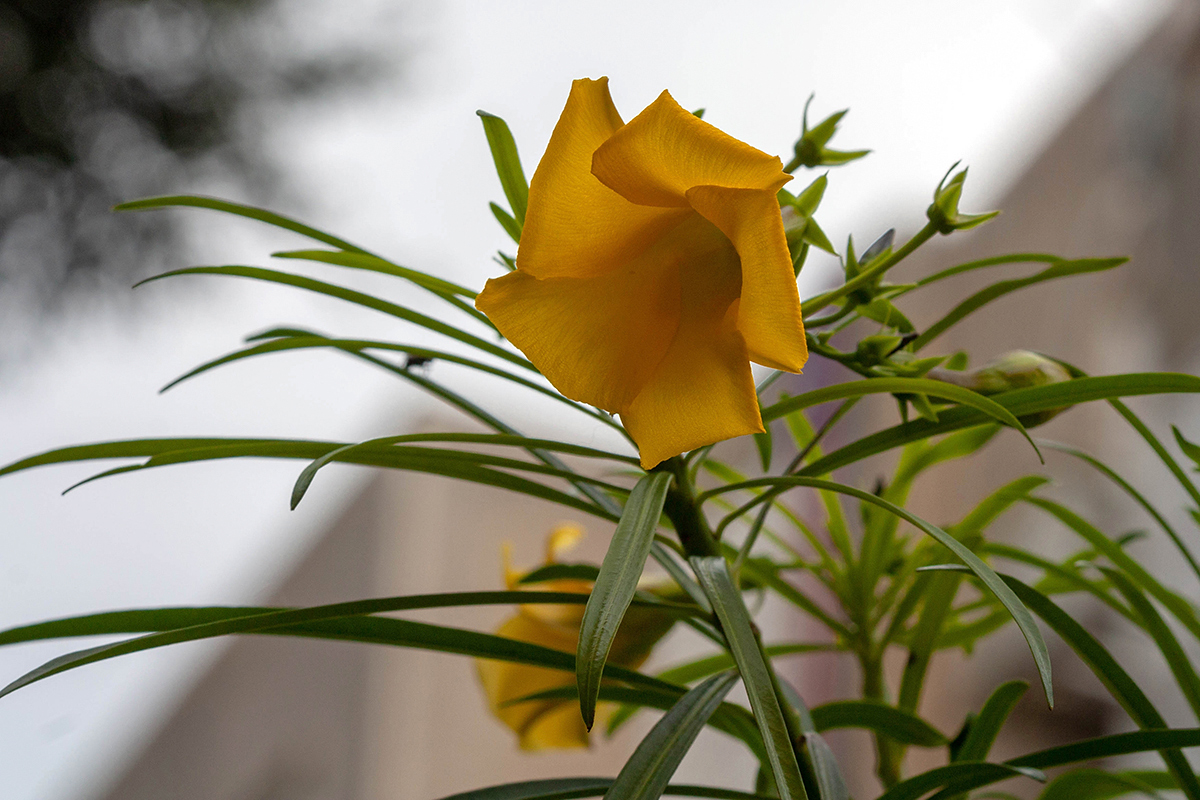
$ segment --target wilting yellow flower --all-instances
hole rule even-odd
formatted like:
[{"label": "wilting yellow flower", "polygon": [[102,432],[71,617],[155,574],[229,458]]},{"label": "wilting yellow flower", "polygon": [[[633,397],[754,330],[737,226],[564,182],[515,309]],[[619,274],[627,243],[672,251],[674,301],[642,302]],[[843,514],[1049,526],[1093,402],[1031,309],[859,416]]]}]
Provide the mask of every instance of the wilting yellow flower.
[{"label": "wilting yellow flower", "polygon": [[575,81],[565,108],[532,179],[516,271],[488,282],[476,304],[564,396],[616,413],[637,443],[645,469],[684,451],[732,437],[763,430],[749,361],[797,373],[808,358],[799,300],[776,193],[792,177],[782,171],[780,160],[738,141],[684,110],[666,92],[626,125],[621,121],[604,79]]},{"label": "wilting yellow flower", "polygon": [[[501,661],[477,660],[477,668],[492,713],[516,733],[523,749],[586,747],[590,742],[576,700],[541,700],[505,705],[510,701],[539,692],[576,684],[573,673]],[[520,606],[518,613],[504,622],[497,631],[498,635],[572,653],[576,651],[584,606],[538,604]],[[644,662],[653,646],[672,626],[674,618],[660,611],[635,605],[629,609],[616,637],[608,661],[628,668],[636,668]],[[547,541],[547,564],[557,563],[561,554],[572,547],[584,534],[578,526],[566,524],[553,529]],[[560,579],[537,584],[529,590],[588,593],[593,586],[589,580]],[[524,575],[510,568],[507,546],[505,552],[505,579],[510,591],[522,588],[519,582]],[[598,716],[606,711],[603,703]]]}]

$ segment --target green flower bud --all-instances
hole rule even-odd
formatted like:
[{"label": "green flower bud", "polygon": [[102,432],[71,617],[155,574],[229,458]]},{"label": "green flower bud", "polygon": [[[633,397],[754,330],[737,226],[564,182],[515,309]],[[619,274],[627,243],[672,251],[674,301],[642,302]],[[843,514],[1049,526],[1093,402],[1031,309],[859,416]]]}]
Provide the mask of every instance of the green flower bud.
[{"label": "green flower bud", "polygon": [[[982,214],[968,215],[959,212],[958,207],[968,169],[964,168],[947,182],[944,176],[934,193],[934,201],[927,210],[927,217],[940,234],[947,235],[956,230],[966,230],[981,224],[998,215],[1000,211],[994,211]],[[947,173],[948,177],[956,164]]]},{"label": "green flower bud", "polygon": [[878,334],[865,337],[858,343],[856,353],[858,362],[865,367],[874,366],[883,363],[892,352],[903,343],[903,337],[899,336]]},{"label": "green flower bud", "polygon": [[862,157],[868,154],[871,150],[842,151],[829,149],[826,145],[836,131],[838,125],[849,109],[836,112],[810,129],[808,125],[807,117],[808,107],[813,99],[811,95],[805,106],[803,117],[801,138],[795,143],[793,160],[784,169],[789,172],[801,166],[812,168],[820,166],[836,166]]},{"label": "green flower bud", "polygon": [[[961,372],[940,368],[930,370],[927,377],[967,388],[985,395],[991,395],[1018,389],[1041,386],[1071,380],[1071,375],[1061,364],[1041,354],[1025,350],[1014,350],[997,357],[992,361],[974,370]],[[1058,408],[1018,417],[1027,428],[1039,425],[1054,417],[1064,409]]]}]

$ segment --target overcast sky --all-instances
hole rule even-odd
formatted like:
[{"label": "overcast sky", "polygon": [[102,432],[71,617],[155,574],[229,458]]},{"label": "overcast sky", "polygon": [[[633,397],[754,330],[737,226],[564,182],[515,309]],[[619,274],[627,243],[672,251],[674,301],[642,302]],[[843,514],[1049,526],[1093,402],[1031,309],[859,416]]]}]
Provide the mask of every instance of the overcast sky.
[{"label": "overcast sky", "polygon": [[[305,200],[296,207],[310,221],[405,263],[476,287],[499,270],[489,254],[507,241],[487,210],[487,200],[503,201],[475,110],[481,107],[508,119],[531,174],[574,78],[607,75],[620,113],[629,119],[666,87],[685,108],[706,107],[706,120],[763,150],[785,154],[796,137],[803,101],[815,91],[814,118],[851,107],[836,145],[874,148],[868,160],[834,172],[819,220],[836,243],[852,232],[864,242],[891,225],[910,232],[921,224],[930,191],[951,163],[962,158],[972,167],[964,209],[987,208],[1084,96],[1162,16],[1166,0],[1085,0],[760,2],[735,15],[729,2],[420,2],[381,14],[377,3],[296,2],[297,28],[314,37],[362,37],[407,54],[402,81],[283,118],[269,135]],[[430,406],[382,377],[327,355],[288,356],[232,367],[157,397],[156,388],[198,362],[234,348],[243,334],[281,323],[300,323],[331,331],[399,338],[388,320],[280,290],[232,282],[198,294],[139,289],[145,319],[133,328],[103,313],[71,321],[55,334],[45,358],[0,385],[0,462],[68,443],[153,435],[254,435],[349,439],[394,432]],[[76,613],[142,605],[243,602],[258,597],[302,550],[363,473],[329,469],[297,513],[287,513],[286,500],[298,465],[222,463],[115,479],[60,497],[60,489],[96,470],[89,467],[43,470],[0,480],[4,557],[0,564],[0,627]],[[54,678],[0,701],[0,764],[6,799],[68,800],[97,785],[145,735],[184,680],[211,656],[212,648],[192,647],[108,662]],[[198,220],[197,244],[212,263],[264,263],[268,251],[296,246],[297,240],[210,215]],[[0,650],[0,678],[7,680],[72,646],[55,643]],[[570,437],[561,420],[549,415],[528,424],[533,431]],[[827,281],[835,264],[815,259],[805,278]],[[492,398],[515,412],[513,400],[498,392]]]}]

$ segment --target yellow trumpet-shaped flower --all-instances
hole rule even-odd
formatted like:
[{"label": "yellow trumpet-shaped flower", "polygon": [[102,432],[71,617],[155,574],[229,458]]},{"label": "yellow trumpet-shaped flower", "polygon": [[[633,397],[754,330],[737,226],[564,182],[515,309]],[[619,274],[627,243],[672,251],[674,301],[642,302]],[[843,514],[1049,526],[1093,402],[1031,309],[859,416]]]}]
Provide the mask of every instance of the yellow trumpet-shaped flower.
[{"label": "yellow trumpet-shaped flower", "polygon": [[[490,660],[477,660],[476,665],[492,713],[517,734],[522,749],[535,750],[553,748],[587,747],[590,741],[576,700],[541,700],[509,704],[513,700],[546,690],[575,685],[574,673],[520,664]],[[580,605],[529,604],[519,607],[518,612],[499,627],[496,634],[575,654],[584,607]],[[630,608],[616,636],[608,662],[635,669],[644,662],[654,645],[672,626],[675,618],[654,609],[635,605]],[[590,592],[591,581],[572,579],[551,580],[524,587],[519,582],[526,575],[511,569],[507,546],[505,552],[505,575],[508,588],[563,592]],[[579,526],[564,524],[552,530],[547,543],[547,564],[555,564],[563,552],[573,546],[583,535]],[[607,710],[602,703],[601,716]]]},{"label": "yellow trumpet-shaped flower", "polygon": [[616,413],[639,446],[643,468],[696,447],[763,429],[749,362],[798,373],[808,358],[800,305],[776,193],[790,178],[778,159],[736,140],[681,108],[667,92],[625,125],[612,102],[606,79],[575,81],[561,117],[531,181],[528,207],[514,272],[488,282],[476,305],[564,396]]}]

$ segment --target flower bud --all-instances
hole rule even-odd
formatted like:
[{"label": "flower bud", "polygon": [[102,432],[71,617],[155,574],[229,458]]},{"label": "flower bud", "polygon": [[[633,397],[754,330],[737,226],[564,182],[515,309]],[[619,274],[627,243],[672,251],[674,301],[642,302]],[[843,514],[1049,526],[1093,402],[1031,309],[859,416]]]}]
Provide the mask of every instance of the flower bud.
[{"label": "flower bud", "polygon": [[968,169],[964,168],[946,183],[945,177],[934,192],[934,201],[927,210],[927,217],[940,234],[947,235],[956,230],[966,230],[981,224],[998,215],[1000,211],[995,211],[972,215],[959,213],[958,206]]},{"label": "flower bud", "polygon": [[811,96],[805,106],[802,127],[802,136],[794,145],[794,158],[790,165],[792,169],[801,166],[812,168],[820,166],[836,166],[862,157],[868,154],[870,150],[842,151],[828,149],[826,145],[836,131],[840,121],[849,109],[836,112],[810,129],[807,120],[807,111]]},{"label": "flower bud", "polygon": [[[928,373],[927,377],[961,386],[985,395],[991,395],[1018,389],[1036,387],[1071,380],[1071,375],[1061,364],[1041,354],[1026,350],[1013,350],[974,370],[959,372],[942,368],[935,368]],[[1054,417],[1064,409],[1056,408],[1018,417],[1027,428],[1039,425]]]}]

